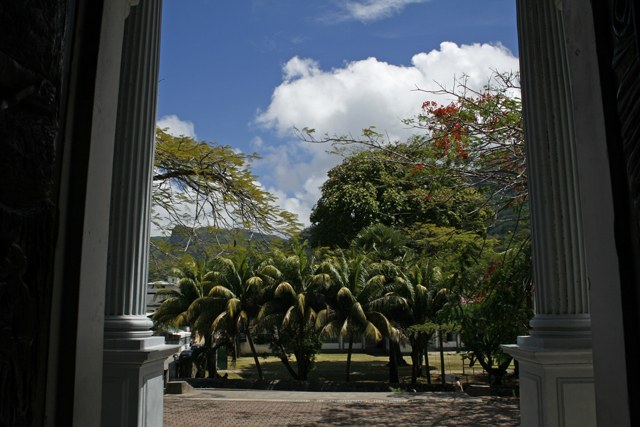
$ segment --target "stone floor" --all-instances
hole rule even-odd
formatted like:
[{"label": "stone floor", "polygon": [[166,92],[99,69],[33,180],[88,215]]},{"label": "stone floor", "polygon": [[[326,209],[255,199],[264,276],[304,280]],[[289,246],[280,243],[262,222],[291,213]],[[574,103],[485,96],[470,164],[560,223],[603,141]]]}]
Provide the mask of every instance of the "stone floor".
[{"label": "stone floor", "polygon": [[165,395],[164,406],[164,427],[219,426],[259,427],[276,426],[518,426],[520,417],[517,399],[508,398],[470,397],[465,394],[443,393],[340,393],[269,391],[217,389],[197,389],[181,395]]}]

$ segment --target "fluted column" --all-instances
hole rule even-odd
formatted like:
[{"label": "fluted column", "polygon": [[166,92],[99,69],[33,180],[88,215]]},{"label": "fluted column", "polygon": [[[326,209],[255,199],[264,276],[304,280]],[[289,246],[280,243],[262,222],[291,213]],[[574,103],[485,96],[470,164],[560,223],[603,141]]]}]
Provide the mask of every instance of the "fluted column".
[{"label": "fluted column", "polygon": [[105,338],[150,337],[152,322],[146,317],[146,291],[148,270],[149,233],[151,186],[154,149],[160,38],[160,22],[162,2],[158,0],[144,1],[132,8],[125,24],[114,159],[107,281],[105,308]]},{"label": "fluted column", "polygon": [[517,5],[523,108],[530,198],[534,292],[536,309],[529,336],[519,337],[516,345],[504,345],[502,350],[518,359],[520,368],[521,426],[564,426],[568,425],[595,426],[595,401],[589,296],[575,130],[572,89],[564,29],[562,0],[517,0]]},{"label": "fluted column", "polygon": [[121,62],[112,182],[104,333],[102,405],[101,423],[103,427],[121,427],[130,426],[161,427],[163,423],[163,374],[167,357],[178,350],[177,346],[165,345],[164,338],[153,336],[150,330],[152,323],[146,315],[146,293],[148,264],[150,207],[156,111],[161,13],[162,0],[129,1],[131,6],[129,15],[125,22]]},{"label": "fluted column", "polygon": [[543,340],[547,338],[567,338],[578,339],[573,345],[586,348],[590,346],[589,298],[583,237],[572,100],[561,7],[561,1],[546,0],[534,2],[521,0],[518,4],[518,19],[520,38],[523,105],[530,197],[536,312],[535,318],[531,322],[531,336],[539,340],[535,344],[544,345]]}]

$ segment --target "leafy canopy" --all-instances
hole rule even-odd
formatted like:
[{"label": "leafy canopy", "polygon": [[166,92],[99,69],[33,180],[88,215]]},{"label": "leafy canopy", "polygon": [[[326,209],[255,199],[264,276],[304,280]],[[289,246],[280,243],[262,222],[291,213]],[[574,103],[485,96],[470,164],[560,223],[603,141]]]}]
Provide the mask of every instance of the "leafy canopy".
[{"label": "leafy canopy", "polygon": [[180,225],[189,244],[199,245],[198,233],[205,231],[218,237],[222,230],[248,230],[252,233],[292,236],[302,228],[296,215],[282,209],[275,204],[276,198],[257,184],[257,177],[251,173],[250,162],[260,157],[256,154],[236,153],[230,146],[196,140],[185,136],[176,137],[167,133],[165,129],[157,129],[153,181],[152,206],[152,223],[159,229],[167,232]]}]

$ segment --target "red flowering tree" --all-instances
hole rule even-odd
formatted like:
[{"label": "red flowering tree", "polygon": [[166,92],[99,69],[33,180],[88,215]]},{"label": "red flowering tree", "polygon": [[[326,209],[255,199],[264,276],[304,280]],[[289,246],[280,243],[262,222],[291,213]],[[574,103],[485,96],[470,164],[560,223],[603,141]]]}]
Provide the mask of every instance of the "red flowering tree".
[{"label": "red flowering tree", "polygon": [[528,198],[521,101],[519,95],[518,74],[496,74],[482,92],[473,91],[463,81],[453,92],[444,88],[434,93],[454,100],[447,105],[429,101],[423,103],[421,115],[403,121],[414,128],[424,131],[413,137],[411,143],[422,148],[417,171],[423,171],[425,167],[436,168],[442,175],[463,178],[468,185],[481,189],[495,201],[496,195],[504,204],[514,206]]},{"label": "red flowering tree", "polygon": [[403,121],[420,132],[405,142],[390,142],[373,127],[363,130],[362,137],[355,139],[348,136],[327,136],[317,139],[313,129],[296,130],[300,139],[311,142],[333,142],[334,151],[343,153],[351,148],[366,147],[363,155],[380,160],[392,158],[395,163],[404,163],[408,169],[407,179],[433,183],[434,179],[443,182],[442,188],[447,187],[446,197],[435,193],[427,196],[434,199],[433,206],[437,207],[438,203],[447,203],[455,193],[455,189],[473,188],[483,193],[487,203],[498,213],[504,210],[512,210],[516,214],[508,217],[519,222],[525,219],[528,194],[524,139],[518,73],[495,73],[482,91],[475,91],[467,85],[465,79],[458,81],[453,89],[442,88],[438,91],[422,91],[431,95],[439,95],[445,102],[426,101],[422,104],[421,113],[415,117]]}]

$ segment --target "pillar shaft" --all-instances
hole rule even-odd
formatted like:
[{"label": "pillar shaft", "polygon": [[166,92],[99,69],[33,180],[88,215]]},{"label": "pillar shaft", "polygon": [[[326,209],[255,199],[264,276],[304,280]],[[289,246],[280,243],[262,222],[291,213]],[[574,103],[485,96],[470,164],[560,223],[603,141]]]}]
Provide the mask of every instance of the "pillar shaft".
[{"label": "pillar shaft", "polygon": [[119,87],[112,183],[107,278],[107,289],[105,295],[105,313],[101,423],[103,427],[123,427],[128,426],[161,427],[163,422],[163,373],[167,357],[179,350],[176,346],[165,345],[163,337],[153,337],[150,330],[152,323],[146,315],[146,291],[148,266],[149,224],[157,94],[161,13],[162,2],[158,0],[129,1],[132,6],[125,23]]},{"label": "pillar shaft", "polygon": [[161,1],[142,1],[139,6],[133,6],[126,22],[123,46],[113,173],[112,202],[111,208],[107,284],[105,307],[105,338],[150,336],[151,323],[146,316],[146,292],[148,269],[149,231],[152,175],[153,165],[159,60]]},{"label": "pillar shaft", "polygon": [[520,0],[518,4],[518,21],[520,38],[523,105],[530,195],[534,277],[536,304],[536,315],[531,324],[531,335],[542,338],[580,336],[588,339],[590,332],[589,303],[582,225],[572,101],[568,66],[565,48],[561,3],[548,0],[536,2]]},{"label": "pillar shaft", "polygon": [[562,0],[518,0],[517,6],[523,106],[528,176],[529,180],[536,312],[531,322],[530,336],[518,337],[518,345],[505,345],[502,349],[520,362],[520,389],[522,426],[595,426],[595,398],[588,286],[574,123],[570,73],[564,28]]}]

